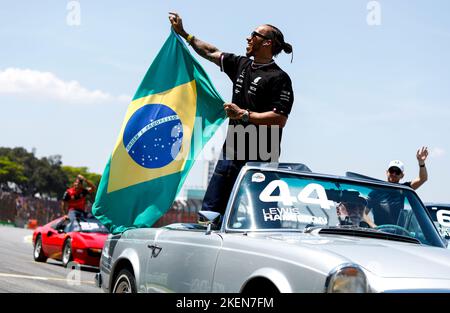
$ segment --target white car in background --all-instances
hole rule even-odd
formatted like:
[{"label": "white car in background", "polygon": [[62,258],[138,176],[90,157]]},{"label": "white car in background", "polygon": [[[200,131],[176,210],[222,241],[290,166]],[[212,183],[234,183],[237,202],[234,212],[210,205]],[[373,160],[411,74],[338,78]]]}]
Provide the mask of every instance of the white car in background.
[{"label": "white car in background", "polygon": [[444,239],[447,243],[447,246],[450,250],[450,245],[448,244],[450,240],[450,204],[446,203],[424,203],[429,213],[439,232]]}]

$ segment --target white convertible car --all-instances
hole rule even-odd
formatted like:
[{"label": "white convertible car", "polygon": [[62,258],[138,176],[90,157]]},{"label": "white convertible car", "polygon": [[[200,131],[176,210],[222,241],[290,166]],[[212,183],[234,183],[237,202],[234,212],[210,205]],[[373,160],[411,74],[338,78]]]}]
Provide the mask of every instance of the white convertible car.
[{"label": "white convertible car", "polygon": [[96,276],[97,285],[107,292],[258,292],[266,294],[280,292],[333,292],[450,292],[450,253],[420,199],[412,189],[398,184],[392,184],[351,173],[343,177],[312,173],[306,166],[299,164],[274,164],[248,163],[242,170],[235,184],[224,217],[214,212],[200,212],[200,224],[173,224],[161,228],[133,229],[118,235],[110,235],[104,246],[101,258],[100,271]]}]

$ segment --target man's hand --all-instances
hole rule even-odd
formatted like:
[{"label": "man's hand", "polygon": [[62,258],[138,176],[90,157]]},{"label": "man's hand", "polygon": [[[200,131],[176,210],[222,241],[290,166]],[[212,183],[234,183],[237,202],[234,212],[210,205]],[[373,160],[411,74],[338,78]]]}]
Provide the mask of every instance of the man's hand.
[{"label": "man's hand", "polygon": [[242,118],[242,117],[245,112],[245,110],[238,107],[236,104],[232,103],[225,103],[224,105],[224,109],[227,115],[230,119],[238,120]]},{"label": "man's hand", "polygon": [[427,147],[421,147],[417,152],[416,156],[419,163],[419,165],[424,165],[427,158],[428,154],[428,150]]},{"label": "man's hand", "polygon": [[428,150],[427,147],[421,147],[417,152],[416,157],[418,161],[419,165],[419,177],[411,181],[411,188],[415,190],[428,180],[428,175],[427,170],[425,166],[425,162],[427,158],[428,154]]},{"label": "man's hand", "polygon": [[[219,49],[212,45],[203,41],[193,35],[188,42],[193,49],[202,57],[214,63],[219,66],[222,64],[220,60],[222,53]],[[186,40],[187,40],[189,35],[184,29],[181,17],[175,12],[169,12],[169,20],[171,24],[174,31]]]},{"label": "man's hand", "polygon": [[183,26],[181,17],[175,12],[169,12],[169,20],[175,32],[181,36],[186,39],[186,38],[188,35]]}]

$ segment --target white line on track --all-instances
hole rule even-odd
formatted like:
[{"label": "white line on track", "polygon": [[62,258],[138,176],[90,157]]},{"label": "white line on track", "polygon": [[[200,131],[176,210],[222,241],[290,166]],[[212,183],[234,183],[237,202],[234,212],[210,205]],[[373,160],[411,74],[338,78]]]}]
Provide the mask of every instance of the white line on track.
[{"label": "white line on track", "polygon": [[24,237],[23,240],[24,243],[32,243],[32,235],[28,235]]},{"label": "white line on track", "polygon": [[[52,281],[68,281],[68,279],[67,278],[49,277],[36,276],[24,275],[12,274],[4,273],[0,273],[0,277],[11,278],[18,278],[35,280]],[[94,285],[96,283],[89,281],[80,281],[81,284],[90,284]]]}]

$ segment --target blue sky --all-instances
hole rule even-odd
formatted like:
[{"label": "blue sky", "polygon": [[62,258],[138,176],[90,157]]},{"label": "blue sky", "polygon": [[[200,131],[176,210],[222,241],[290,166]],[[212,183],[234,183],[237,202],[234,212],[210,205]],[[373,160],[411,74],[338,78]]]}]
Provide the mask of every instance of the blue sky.
[{"label": "blue sky", "polygon": [[[405,163],[407,181],[417,176],[418,168],[414,153],[424,144],[432,150],[428,161],[429,181],[417,191],[424,201],[450,201],[450,194],[446,185],[450,175],[450,122],[450,38],[449,1],[378,1],[381,9],[381,26],[368,26],[367,20],[367,0],[328,1],[228,1],[223,3],[208,1],[80,1],[80,26],[68,26],[67,21],[69,0],[35,1],[0,1],[0,146],[36,148],[38,156],[62,154],[64,164],[87,167],[101,174],[113,147],[129,101],[156,54],[169,34],[168,10],[181,13],[187,31],[227,52],[244,53],[247,35],[260,24],[268,23],[278,26],[294,48],[294,62],[290,64],[290,56],[282,54],[275,60],[292,78],[295,96],[295,103],[284,132],[282,147],[282,161],[304,163],[317,172],[337,174],[353,171],[383,179],[387,164],[392,159],[401,159]],[[231,100],[231,81],[214,65],[198,57],[226,102]],[[202,164],[197,164],[186,183],[191,186],[202,185]],[[212,144],[220,145],[217,139]]]}]

